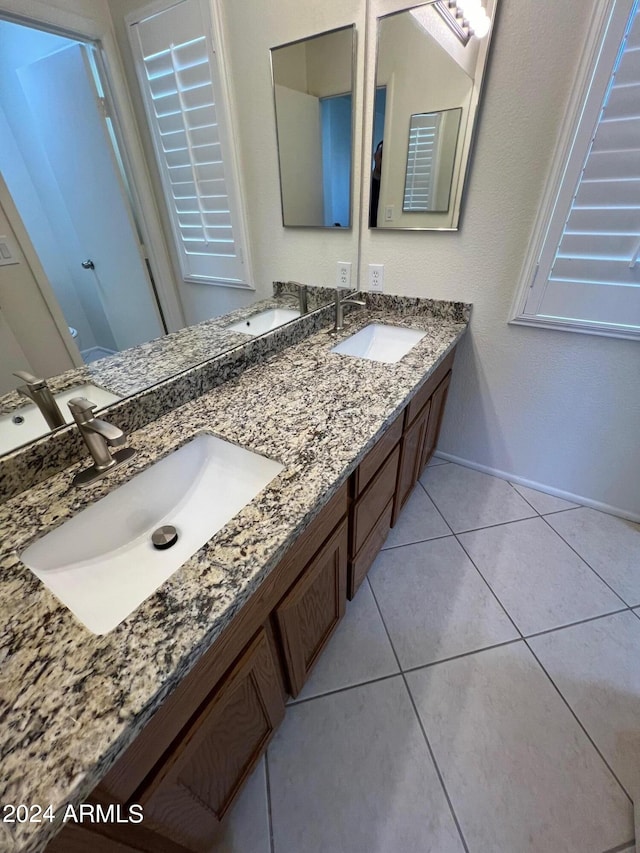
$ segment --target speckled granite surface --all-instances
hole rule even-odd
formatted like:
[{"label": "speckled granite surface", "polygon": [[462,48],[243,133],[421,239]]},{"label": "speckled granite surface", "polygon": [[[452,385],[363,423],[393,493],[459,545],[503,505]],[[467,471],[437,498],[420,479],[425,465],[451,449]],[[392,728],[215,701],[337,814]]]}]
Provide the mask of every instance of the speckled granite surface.
[{"label": "speckled granite surface", "polygon": [[[139,732],[162,701],[221,632],[314,515],[327,502],[390,423],[465,331],[468,310],[444,312],[450,319],[434,318],[432,309],[417,305],[402,317],[383,309],[352,312],[349,326],[335,338],[323,330],[137,431],[129,439],[139,452],[132,461],[85,491],[72,488],[71,480],[78,464],[1,505],[2,550],[0,554],[0,729],[1,803],[51,803],[57,811],[68,802],[80,803]],[[92,636],[20,563],[18,553],[30,542],[200,432],[205,430],[284,463],[282,473],[114,631],[103,637]],[[430,333],[398,363],[390,365],[330,353],[331,346],[373,321],[426,329]],[[46,824],[0,825],[0,851],[40,851],[56,828]]]},{"label": "speckled granite surface", "polygon": [[[256,364],[329,324],[334,309],[329,306],[318,309],[258,337],[251,337],[238,333],[232,333],[232,339],[241,339],[241,343],[184,371],[151,386],[108,407],[107,419],[128,433],[137,429],[236,376],[252,365]],[[0,457],[0,501],[11,497],[78,461],[86,451],[75,426],[67,426]],[[282,307],[282,300],[266,300],[251,308],[225,315],[224,320],[225,325],[244,317],[271,307]],[[137,355],[131,355],[131,370],[140,371],[145,362],[136,348]],[[95,376],[90,379],[107,388],[107,383]],[[156,360],[149,358],[150,366],[154,365]]]}]

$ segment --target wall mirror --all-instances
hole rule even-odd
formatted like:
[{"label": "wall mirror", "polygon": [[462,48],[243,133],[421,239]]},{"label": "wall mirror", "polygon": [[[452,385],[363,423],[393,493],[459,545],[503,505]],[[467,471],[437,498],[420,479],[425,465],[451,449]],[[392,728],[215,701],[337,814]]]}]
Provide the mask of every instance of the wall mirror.
[{"label": "wall mirror", "polygon": [[353,25],[270,49],[276,121],[283,225],[289,227],[351,227],[353,152],[353,95],[355,55],[355,29]]},{"label": "wall mirror", "polygon": [[[218,310],[198,313],[201,322],[167,336],[154,286],[138,248],[136,224],[122,186],[126,177],[112,119],[100,105],[105,82],[95,44],[0,15],[0,288],[0,457],[43,436],[52,429],[30,399],[17,391],[26,382],[13,374],[20,370],[48,380],[62,416],[69,422],[68,398],[87,395],[101,409],[246,342],[250,333],[228,328],[267,307],[272,292],[265,281],[259,294],[248,289],[235,300],[221,293]],[[282,296],[279,320],[295,317],[299,307],[295,292]],[[309,288],[309,311],[330,300],[321,288]],[[37,280],[27,270],[41,269]]]},{"label": "wall mirror", "polygon": [[[372,134],[369,228],[432,230],[457,230],[460,209],[496,2],[488,0],[485,9],[480,2],[439,0],[378,18],[374,110]],[[470,21],[472,10],[480,15],[478,21]]]}]

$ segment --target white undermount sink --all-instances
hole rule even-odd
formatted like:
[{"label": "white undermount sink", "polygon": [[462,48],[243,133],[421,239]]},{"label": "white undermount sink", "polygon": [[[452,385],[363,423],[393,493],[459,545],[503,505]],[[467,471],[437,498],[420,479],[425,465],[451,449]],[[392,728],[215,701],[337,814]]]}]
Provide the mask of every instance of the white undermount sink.
[{"label": "white undermount sink", "polygon": [[[50,428],[37,406],[31,402],[9,413],[0,415],[0,455],[8,452],[22,445],[50,432]],[[119,400],[119,396],[91,383],[85,383],[54,394],[61,412],[67,423],[73,423],[73,418],[68,407],[68,401],[75,397],[85,397],[95,403],[101,408]]]},{"label": "white undermount sink", "polygon": [[426,336],[426,331],[379,324],[370,324],[331,349],[332,352],[386,363],[396,363]]},{"label": "white undermount sink", "polygon": [[[21,555],[22,561],[91,632],[104,635],[114,628],[152,594],[181,566],[261,491],[284,468],[281,464],[208,434],[200,434],[185,445],[151,466],[28,547]],[[165,550],[156,550],[151,541],[152,533],[164,525],[172,525],[178,532],[177,543]]]},{"label": "white undermount sink", "polygon": [[300,317],[300,311],[292,309],[273,308],[258,313],[225,328],[229,331],[244,333],[251,336],[257,336],[263,334]]}]

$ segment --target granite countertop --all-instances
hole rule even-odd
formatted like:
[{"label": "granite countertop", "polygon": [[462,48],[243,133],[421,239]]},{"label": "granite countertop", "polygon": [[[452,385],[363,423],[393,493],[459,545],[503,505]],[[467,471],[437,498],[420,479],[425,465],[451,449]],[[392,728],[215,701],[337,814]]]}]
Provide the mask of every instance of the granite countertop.
[{"label": "granite countertop", "polygon": [[[92,383],[122,397],[134,394],[224,352],[247,342],[248,335],[228,329],[229,325],[271,308],[294,308],[291,292],[278,294],[234,311],[162,336],[156,339],[105,357],[86,365],[68,371],[48,379],[49,386],[55,394],[80,384]],[[31,403],[15,391],[0,396],[0,414],[10,413]]]},{"label": "granite countertop", "polygon": [[[464,333],[469,315],[467,306],[412,300],[398,300],[394,311],[371,300],[371,309],[350,313],[346,329],[334,337],[323,330],[130,435],[129,444],[139,450],[134,460],[87,489],[79,490],[70,485],[73,475],[86,461],[48,479],[0,506],[0,626],[0,750],[2,775],[0,803],[36,803],[61,813],[67,803],[77,804],[86,797],[133,740],[173,688],[214,641],[298,535],[347,478],[373,444]],[[27,544],[204,430],[283,463],[285,469],[248,505],[115,630],[104,636],[91,635],[20,562],[18,555]],[[427,330],[427,336],[397,364],[386,364],[330,353],[331,346],[371,322],[385,322]],[[0,851],[40,852],[56,829],[50,824],[0,824]]]}]

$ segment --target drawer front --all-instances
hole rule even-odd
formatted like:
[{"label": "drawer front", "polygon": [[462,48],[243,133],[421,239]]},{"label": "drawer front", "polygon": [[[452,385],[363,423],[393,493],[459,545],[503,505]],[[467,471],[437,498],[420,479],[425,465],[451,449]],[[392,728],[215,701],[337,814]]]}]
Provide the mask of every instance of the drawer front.
[{"label": "drawer front", "polygon": [[357,497],[362,494],[385,460],[399,442],[402,435],[405,414],[404,410],[396,419],[374,446],[361,463],[354,474],[354,496]]},{"label": "drawer front", "polygon": [[325,645],[344,614],[346,605],[347,557],[347,523],[346,518],[327,543],[308,565],[296,582],[275,610],[275,618],[282,642],[284,660],[292,696],[297,696]]},{"label": "drawer front", "polygon": [[400,448],[397,447],[371,482],[364,493],[353,506],[351,539],[350,546],[350,556],[355,556],[362,546],[380,517],[387,504],[394,494],[396,486]]},{"label": "drawer front", "polygon": [[450,353],[427,380],[410,402],[407,409],[407,417],[406,424],[408,425],[412,423],[420,413],[426,403],[431,397],[438,386],[447,374],[452,370],[455,354],[455,350]]},{"label": "drawer front", "polygon": [[284,699],[278,687],[277,667],[265,629],[261,628],[195,721],[138,800],[144,807],[145,824],[192,850],[207,850],[219,822],[227,811],[284,715]]},{"label": "drawer front", "polygon": [[393,499],[391,499],[358,553],[349,564],[348,587],[348,595],[349,601],[353,598],[385,541],[390,530],[393,505]]}]

